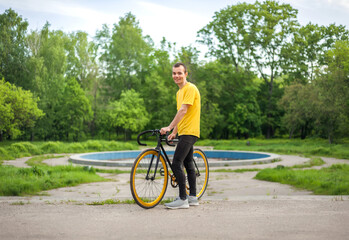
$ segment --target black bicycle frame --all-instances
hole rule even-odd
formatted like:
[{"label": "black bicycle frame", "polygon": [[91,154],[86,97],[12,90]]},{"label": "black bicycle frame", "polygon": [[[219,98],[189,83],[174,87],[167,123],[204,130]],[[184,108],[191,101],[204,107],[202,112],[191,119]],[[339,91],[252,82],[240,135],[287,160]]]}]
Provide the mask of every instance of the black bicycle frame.
[{"label": "black bicycle frame", "polygon": [[[141,143],[139,139],[140,137],[141,136],[147,133],[152,133],[152,135],[156,134],[157,138],[157,145],[155,148],[158,154],[157,157],[154,174],[151,178],[149,176],[151,167],[153,164],[154,159],[154,155],[153,155],[147,172],[146,179],[147,180],[153,180],[155,179],[157,170],[161,155],[163,154],[164,157],[166,161],[172,172],[173,172],[172,165],[166,152],[162,144],[162,141],[164,141],[170,146],[175,146],[175,145],[170,143],[167,138],[167,136],[166,135],[164,139],[162,139],[162,135],[160,135],[160,130],[150,130],[142,132],[138,135],[137,140],[138,144],[141,145],[146,146],[146,144]],[[194,159],[193,160],[194,164],[197,171],[197,176],[200,176],[200,172],[198,167]],[[174,138],[173,142],[177,142],[179,140]]]},{"label": "black bicycle frame", "polygon": [[[156,152],[157,150],[158,156],[157,154],[157,159],[155,167],[154,176],[153,174],[152,180],[154,180],[156,176],[158,165],[158,164],[160,160],[162,153],[166,161],[172,172],[173,172],[171,163],[168,156],[167,155],[166,151],[165,151],[163,146],[161,142],[162,142],[161,136],[157,136],[158,140],[157,146],[155,148]],[[146,178],[148,181],[149,177],[149,174],[152,164],[154,156],[152,156],[152,159],[150,164],[148,170]]]}]

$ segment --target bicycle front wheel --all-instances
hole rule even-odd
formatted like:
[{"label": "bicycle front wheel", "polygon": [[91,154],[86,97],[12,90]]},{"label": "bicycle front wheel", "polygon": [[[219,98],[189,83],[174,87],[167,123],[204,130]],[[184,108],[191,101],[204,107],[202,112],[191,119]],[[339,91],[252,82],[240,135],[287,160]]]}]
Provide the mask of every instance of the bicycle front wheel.
[{"label": "bicycle front wheel", "polygon": [[[132,195],[136,203],[140,206],[144,208],[150,208],[154,207],[159,204],[165,194],[167,188],[168,180],[168,171],[166,163],[162,155],[161,154],[154,149],[148,149],[140,153],[134,163],[131,171],[130,180],[130,186]],[[159,154],[160,154],[159,160],[158,162],[158,158]]]},{"label": "bicycle front wheel", "polygon": [[198,149],[194,149],[193,156],[194,163],[196,172],[196,186],[197,198],[201,198],[203,195],[206,189],[208,184],[209,174],[209,167],[207,158],[205,154],[202,150]]}]

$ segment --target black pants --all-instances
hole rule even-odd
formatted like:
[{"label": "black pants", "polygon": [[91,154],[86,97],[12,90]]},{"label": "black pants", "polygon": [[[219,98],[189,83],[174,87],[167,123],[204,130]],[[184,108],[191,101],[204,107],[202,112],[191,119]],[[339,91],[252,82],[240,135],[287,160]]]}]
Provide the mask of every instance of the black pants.
[{"label": "black pants", "polygon": [[172,166],[175,176],[179,186],[179,196],[182,200],[186,199],[186,183],[185,174],[183,170],[183,164],[185,168],[186,168],[190,190],[190,196],[196,196],[196,180],[195,167],[193,161],[193,146],[198,139],[196,136],[188,135],[179,136],[179,141],[176,148],[173,159]]}]

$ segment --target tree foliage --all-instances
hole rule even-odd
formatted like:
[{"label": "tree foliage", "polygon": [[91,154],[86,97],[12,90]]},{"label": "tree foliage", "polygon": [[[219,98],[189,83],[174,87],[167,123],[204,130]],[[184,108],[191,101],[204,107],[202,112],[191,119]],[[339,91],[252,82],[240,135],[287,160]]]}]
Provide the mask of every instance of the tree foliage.
[{"label": "tree foliage", "polygon": [[273,116],[273,102],[272,102],[275,78],[281,75],[282,69],[282,53],[293,35],[298,24],[296,19],[297,11],[288,4],[280,4],[274,1],[266,1],[262,3],[249,4],[243,3],[230,6],[216,13],[213,20],[206,27],[199,31],[199,36],[203,38],[202,42],[207,44],[210,49],[210,54],[226,62],[234,65],[237,72],[241,67],[250,70],[255,69],[268,87],[267,104],[262,115],[266,116],[263,123],[267,126],[266,133],[267,138],[271,137],[275,129],[275,116]]},{"label": "tree foliage", "polygon": [[37,104],[38,98],[33,97],[33,94],[29,91],[24,90],[21,88],[7,82],[6,83],[3,78],[0,82],[0,139],[5,138],[15,138],[23,133],[23,129],[33,127],[37,119],[41,118],[44,114],[43,111],[38,108]]},{"label": "tree foliage", "polygon": [[134,15],[129,13],[120,19],[119,23],[114,25],[111,31],[105,26],[103,30],[98,33],[97,37],[100,42],[106,39],[108,39],[106,43],[102,45],[101,50],[102,51],[101,58],[105,63],[105,87],[106,93],[110,98],[114,100],[119,98],[123,90],[139,89],[141,84],[144,83],[145,77],[147,75],[148,67],[150,63],[150,54],[152,50],[152,44],[149,38],[142,35],[142,31]]},{"label": "tree foliage", "polygon": [[5,80],[13,84],[19,85],[23,84],[24,77],[26,72],[25,64],[27,57],[27,51],[25,41],[26,33],[28,25],[28,22],[24,20],[12,9],[7,9],[4,13],[0,15],[0,79],[5,78]]},{"label": "tree foliage", "polygon": [[[0,78],[5,77],[1,83],[0,114],[0,134],[5,138],[76,141],[88,138],[129,138],[134,134],[145,129],[156,129],[168,125],[176,113],[175,95],[178,89],[171,76],[172,65],[179,60],[188,66],[188,80],[196,85],[200,91],[202,100],[201,123],[201,138],[239,138],[284,136],[305,138],[310,135],[328,138],[330,143],[338,138],[348,136],[349,130],[349,69],[348,30],[342,25],[323,26],[311,23],[301,27],[297,19],[297,10],[288,4],[283,4],[276,1],[267,0],[262,2],[233,4],[216,12],[212,18],[198,33],[198,41],[208,47],[207,59],[201,60],[199,49],[190,45],[177,48],[175,43],[168,42],[164,37],[159,44],[153,42],[150,36],[145,36],[135,15],[127,13],[110,27],[103,25],[93,38],[83,31],[67,33],[60,30],[52,30],[48,22],[39,30],[27,32],[28,23],[10,8],[0,15]],[[22,105],[31,110],[30,114],[23,110]],[[21,101],[22,97],[29,100]]]},{"label": "tree foliage", "polygon": [[144,101],[140,96],[135,90],[131,89],[131,90],[122,91],[120,100],[112,102],[110,105],[110,109],[109,116],[112,120],[111,122],[113,127],[121,127],[127,131],[138,132],[142,130],[145,127],[149,120],[148,114],[144,105]]}]

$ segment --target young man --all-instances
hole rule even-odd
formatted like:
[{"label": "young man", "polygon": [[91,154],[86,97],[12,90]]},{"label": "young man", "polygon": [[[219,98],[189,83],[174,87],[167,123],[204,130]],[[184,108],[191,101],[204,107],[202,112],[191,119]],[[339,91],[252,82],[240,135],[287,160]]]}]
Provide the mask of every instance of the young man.
[{"label": "young man", "polygon": [[[183,63],[177,63],[173,66],[172,73],[172,77],[175,83],[178,85],[179,89],[176,95],[177,103],[177,113],[169,126],[161,128],[161,134],[165,134],[173,129],[172,133],[168,137],[169,140],[174,139],[178,132],[179,140],[176,148],[173,159],[172,167],[179,186],[179,197],[174,201],[165,205],[166,207],[174,209],[181,208],[189,208],[189,205],[199,205],[196,195],[196,180],[195,169],[193,161],[193,146],[200,136],[200,118],[201,106],[200,93],[195,85],[187,81],[186,77],[188,75],[186,67]],[[183,165],[186,168],[190,190],[189,197],[186,193],[186,183],[185,174],[183,170]]]}]

